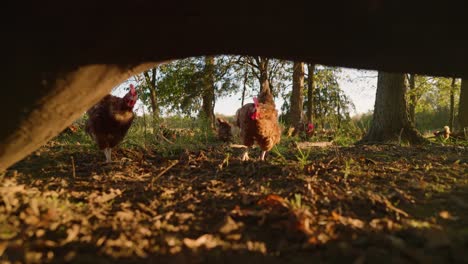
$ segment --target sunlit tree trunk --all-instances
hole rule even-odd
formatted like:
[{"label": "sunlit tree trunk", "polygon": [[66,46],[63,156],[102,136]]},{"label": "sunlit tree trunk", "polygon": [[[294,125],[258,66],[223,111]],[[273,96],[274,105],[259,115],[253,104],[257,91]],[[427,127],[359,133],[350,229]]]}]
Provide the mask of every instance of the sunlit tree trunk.
[{"label": "sunlit tree trunk", "polygon": [[464,128],[468,130],[468,80],[466,79],[462,79],[461,84],[460,96],[459,101],[459,108],[458,117],[459,129],[464,132]]},{"label": "sunlit tree trunk", "polygon": [[274,104],[269,79],[268,73],[269,65],[269,59],[264,57],[254,57],[257,61],[259,72],[260,93],[258,98],[260,102]]},{"label": "sunlit tree trunk", "polygon": [[452,78],[452,80],[450,92],[450,106],[449,121],[449,125],[450,129],[454,130],[455,118],[455,96],[456,82],[456,78]]},{"label": "sunlit tree trunk", "polygon": [[415,112],[417,101],[417,97],[414,90],[415,90],[415,74],[410,74],[409,77],[409,88],[411,92],[410,96],[409,97],[409,106],[408,104],[409,116],[410,120],[414,125],[415,123]]},{"label": "sunlit tree trunk", "polygon": [[404,74],[394,73],[379,72],[378,77],[377,90],[372,123],[367,135],[359,143],[372,143],[395,142],[406,141],[412,144],[419,144],[427,142],[415,128],[409,117],[405,95]]},{"label": "sunlit tree trunk", "polygon": [[301,125],[303,108],[303,101],[304,79],[304,63],[300,62],[294,62],[293,71],[293,81],[292,92],[290,100],[290,115],[291,125],[295,128],[294,133],[296,135]]},{"label": "sunlit tree trunk", "polygon": [[314,118],[313,113],[313,108],[314,104],[313,100],[314,86],[314,75],[315,65],[313,64],[307,64],[308,72],[308,80],[307,78],[308,86],[307,94],[306,117],[308,122],[313,123]]},{"label": "sunlit tree trunk", "polygon": [[322,94],[322,89],[321,89],[317,91],[317,96],[318,94],[317,100],[316,113],[315,117],[319,119],[320,119],[320,124],[322,129],[326,128],[325,127],[325,117],[327,112],[327,108],[325,108],[321,105],[323,105]]},{"label": "sunlit tree trunk", "polygon": [[268,59],[262,58],[260,56],[259,61],[259,66],[260,80],[259,78],[260,86],[260,93],[267,93],[271,92],[270,90],[268,74]]},{"label": "sunlit tree trunk", "polygon": [[160,114],[159,109],[157,97],[156,77],[157,71],[157,67],[155,67],[151,69],[151,78],[149,75],[149,71],[145,71],[144,74],[146,82],[148,85],[150,92],[150,100],[153,119],[153,123],[154,122],[158,119]]},{"label": "sunlit tree trunk", "polygon": [[214,82],[215,74],[214,70],[215,64],[214,57],[212,56],[205,57],[204,81],[203,93],[202,98],[202,109],[203,115],[209,123],[211,128],[215,128],[214,104],[215,98],[215,87]]}]

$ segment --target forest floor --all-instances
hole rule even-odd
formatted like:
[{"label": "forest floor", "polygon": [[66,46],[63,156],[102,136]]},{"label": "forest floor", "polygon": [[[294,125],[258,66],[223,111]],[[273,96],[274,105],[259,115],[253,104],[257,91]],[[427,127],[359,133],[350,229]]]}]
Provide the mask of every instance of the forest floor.
[{"label": "forest floor", "polygon": [[[0,176],[0,262],[37,263],[41,262],[108,263],[343,263],[468,263],[468,148],[461,146],[432,146],[410,147],[392,145],[339,147],[331,146],[300,151],[292,145],[280,154],[272,151],[266,162],[254,161],[240,162],[241,150],[218,144],[209,145],[200,150],[162,156],[157,150],[121,148],[114,151],[114,164],[104,164],[104,154],[88,146],[51,141]],[[257,157],[260,151],[256,148],[250,156]]]}]

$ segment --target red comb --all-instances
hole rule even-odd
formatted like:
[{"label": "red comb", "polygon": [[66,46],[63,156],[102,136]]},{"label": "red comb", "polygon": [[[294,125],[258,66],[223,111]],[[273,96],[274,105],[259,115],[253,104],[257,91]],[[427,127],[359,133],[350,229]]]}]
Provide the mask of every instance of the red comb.
[{"label": "red comb", "polygon": [[136,92],[135,88],[133,84],[130,84],[130,93],[133,95],[137,94],[136,93]]},{"label": "red comb", "polygon": [[259,102],[257,97],[255,97],[253,98],[254,104],[254,112],[250,115],[252,116],[250,116],[252,120],[256,120],[256,119],[260,118],[260,113],[258,108]]}]

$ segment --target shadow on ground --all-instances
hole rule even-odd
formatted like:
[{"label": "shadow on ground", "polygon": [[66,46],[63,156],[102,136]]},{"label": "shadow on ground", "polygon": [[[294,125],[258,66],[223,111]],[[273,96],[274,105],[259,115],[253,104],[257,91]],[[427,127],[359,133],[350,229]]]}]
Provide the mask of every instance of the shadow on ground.
[{"label": "shadow on ground", "polygon": [[120,149],[116,151],[116,162],[110,165],[102,163],[103,154],[84,146],[66,146],[52,142],[7,171],[0,181],[0,246],[1,260],[27,262],[118,263],[147,262],[170,263],[303,263],[311,261],[333,263],[468,263],[468,151],[460,147],[422,147],[366,146],[343,148],[314,149],[300,154],[294,149],[281,155],[272,154],[268,162],[240,162],[238,152],[218,144],[196,152],[183,152],[168,158],[163,157],[153,150]]}]

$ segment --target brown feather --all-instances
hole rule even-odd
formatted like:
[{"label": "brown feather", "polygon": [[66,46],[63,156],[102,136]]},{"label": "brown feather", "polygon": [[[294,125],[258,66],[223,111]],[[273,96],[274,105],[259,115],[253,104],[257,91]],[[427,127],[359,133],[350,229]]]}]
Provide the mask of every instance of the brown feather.
[{"label": "brown feather", "polygon": [[100,149],[113,148],[121,142],[127,133],[132,123],[135,116],[132,109],[125,103],[123,99],[112,95],[107,95],[98,103],[87,111],[89,118],[86,124],[86,132],[91,135],[91,136],[97,144]]},{"label": "brown feather", "polygon": [[217,119],[218,123],[218,137],[221,141],[226,142],[230,142],[232,139],[231,124],[227,121],[223,119],[218,117]]},{"label": "brown feather", "polygon": [[278,115],[274,105],[273,100],[267,100],[268,103],[259,103],[257,111],[260,113],[260,117],[254,120],[250,117],[255,110],[255,105],[251,103],[245,105],[236,112],[236,124],[240,129],[240,136],[243,144],[249,147],[251,147],[256,141],[262,150],[267,151],[271,150],[274,146],[280,142],[281,130],[278,121]]}]

